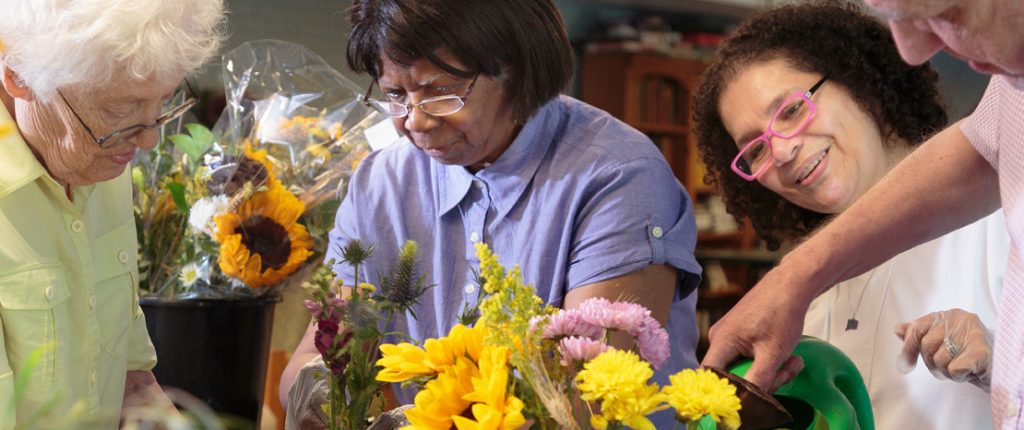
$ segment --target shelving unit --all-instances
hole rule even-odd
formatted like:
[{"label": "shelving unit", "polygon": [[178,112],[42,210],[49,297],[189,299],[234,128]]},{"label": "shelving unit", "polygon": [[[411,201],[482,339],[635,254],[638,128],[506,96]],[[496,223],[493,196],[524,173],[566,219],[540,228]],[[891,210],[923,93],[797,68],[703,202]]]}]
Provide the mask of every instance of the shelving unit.
[{"label": "shelving unit", "polygon": [[[675,58],[652,52],[616,52],[602,49],[585,53],[582,64],[581,96],[584,101],[606,111],[649,136],[665,157],[674,173],[690,194],[692,201],[702,204],[713,198],[711,188],[702,181],[706,171],[697,153],[690,123],[692,97],[706,64],[699,60]],[[698,232],[697,258],[705,268],[713,267],[719,276],[705,276],[698,298],[698,325],[703,333],[697,352],[701,355],[706,347],[707,329],[736,303],[766,269],[773,265],[777,256],[755,250],[757,241],[748,221],[745,226],[734,231],[709,230]]]}]

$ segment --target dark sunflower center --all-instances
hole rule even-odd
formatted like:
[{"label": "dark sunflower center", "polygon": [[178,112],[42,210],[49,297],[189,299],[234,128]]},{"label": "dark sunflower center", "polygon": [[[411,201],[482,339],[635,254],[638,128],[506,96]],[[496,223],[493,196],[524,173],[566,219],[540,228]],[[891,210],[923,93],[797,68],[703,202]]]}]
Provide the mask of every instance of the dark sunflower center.
[{"label": "dark sunflower center", "polygon": [[287,231],[281,225],[269,218],[261,216],[255,216],[245,220],[236,228],[235,233],[242,235],[242,244],[248,248],[251,253],[255,253],[261,255],[261,272],[270,268],[278,269],[286,263],[291,250],[290,241]]}]

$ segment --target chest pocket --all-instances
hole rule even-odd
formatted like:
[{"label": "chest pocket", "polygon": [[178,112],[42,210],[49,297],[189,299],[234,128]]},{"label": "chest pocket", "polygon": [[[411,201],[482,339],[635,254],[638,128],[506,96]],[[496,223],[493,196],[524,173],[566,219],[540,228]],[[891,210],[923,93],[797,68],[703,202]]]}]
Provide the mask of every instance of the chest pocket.
[{"label": "chest pocket", "polygon": [[94,274],[96,281],[94,290],[91,296],[85,298],[90,313],[94,313],[99,326],[101,348],[114,359],[122,359],[125,347],[124,342],[126,333],[140,314],[137,310],[137,240],[133,222],[128,222],[95,239],[93,250]]},{"label": "chest pocket", "polygon": [[26,395],[51,393],[65,384],[68,377],[66,363],[56,358],[59,345],[69,342],[71,323],[68,307],[70,292],[60,264],[34,264],[14,273],[0,277],[0,317],[3,327],[3,337],[8,367],[17,372],[36,353],[39,361],[33,363]]}]

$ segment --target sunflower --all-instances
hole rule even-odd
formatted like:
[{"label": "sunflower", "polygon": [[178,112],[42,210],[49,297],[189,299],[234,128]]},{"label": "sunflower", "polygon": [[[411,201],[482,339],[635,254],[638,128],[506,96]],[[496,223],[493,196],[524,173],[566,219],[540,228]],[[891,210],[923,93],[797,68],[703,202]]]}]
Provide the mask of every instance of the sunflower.
[{"label": "sunflower", "polygon": [[483,340],[486,334],[483,328],[468,328],[460,324],[453,327],[448,336],[440,339],[427,339],[423,349],[409,343],[402,343],[395,345],[386,344],[379,346],[383,356],[375,363],[382,368],[377,376],[377,381],[388,382],[404,382],[418,377],[435,375],[454,365],[459,358],[468,358],[475,362],[480,359],[480,355],[483,348]]},{"label": "sunflower", "polygon": [[473,391],[463,396],[463,399],[473,402],[471,407],[472,419],[465,416],[454,416],[453,420],[458,430],[511,430],[520,428],[525,422],[525,418],[522,413],[524,404],[520,399],[508,393],[508,384],[509,370],[508,365],[509,349],[505,347],[486,346],[481,353],[478,367],[479,375],[472,378]]},{"label": "sunflower", "polygon": [[235,210],[215,217],[217,228],[215,240],[220,243],[219,266],[226,275],[240,279],[253,289],[277,283],[296,271],[312,253],[312,241],[305,227],[296,222],[306,207],[277,181],[269,182],[269,190],[255,193]]}]

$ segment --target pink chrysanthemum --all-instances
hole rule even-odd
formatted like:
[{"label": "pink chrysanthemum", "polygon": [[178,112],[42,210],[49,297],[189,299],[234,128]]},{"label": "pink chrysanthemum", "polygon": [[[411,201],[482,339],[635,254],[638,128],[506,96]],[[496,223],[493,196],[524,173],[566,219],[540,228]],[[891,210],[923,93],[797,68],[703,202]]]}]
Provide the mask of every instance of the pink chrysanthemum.
[{"label": "pink chrysanthemum", "polygon": [[585,318],[579,310],[573,309],[563,309],[551,316],[548,324],[543,331],[543,338],[556,339],[573,336],[584,337],[592,339],[600,339],[603,335],[603,331],[601,327],[595,325]]},{"label": "pink chrysanthemum", "polygon": [[669,345],[669,337],[667,331],[663,329],[657,320],[648,316],[643,321],[637,329],[630,333],[636,338],[637,344],[637,348],[641,357],[645,360],[649,362],[654,369],[659,369],[670,356]]},{"label": "pink chrysanthemum", "polygon": [[608,345],[601,341],[585,337],[573,336],[563,338],[559,343],[558,350],[561,356],[560,364],[564,366],[569,366],[573,362],[585,362],[590,360],[609,349]]}]

